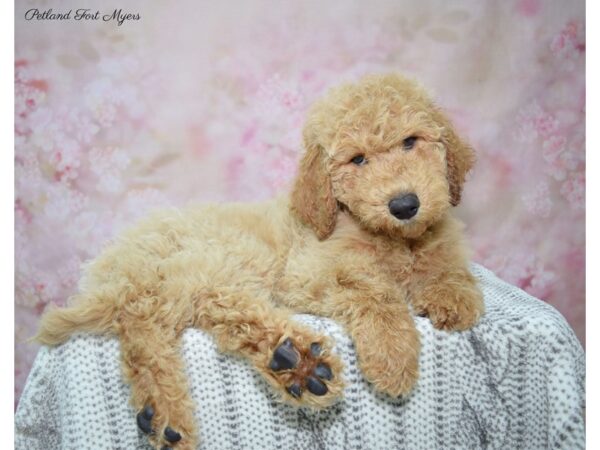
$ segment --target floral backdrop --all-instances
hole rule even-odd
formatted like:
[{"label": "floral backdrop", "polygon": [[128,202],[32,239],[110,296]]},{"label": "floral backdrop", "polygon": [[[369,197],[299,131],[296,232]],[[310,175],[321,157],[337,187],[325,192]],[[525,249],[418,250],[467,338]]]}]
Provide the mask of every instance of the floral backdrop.
[{"label": "floral backdrop", "polygon": [[[202,201],[251,200],[267,198],[287,188],[299,158],[301,129],[307,107],[330,86],[373,72],[400,71],[422,81],[478,151],[478,160],[457,213],[466,223],[474,260],[495,271],[500,277],[555,306],[564,315],[584,343],[585,195],[585,29],[584,1],[514,0],[499,2],[464,1],[274,2],[253,0],[240,2],[103,2],[99,20],[74,20],[76,8],[98,9],[92,1],[23,1],[16,3],[15,118],[15,247],[16,253],[15,402],[19,396],[38,347],[24,341],[34,333],[41,313],[49,303],[62,304],[75,291],[82,263],[97,254],[107,240],[152,208]],[[26,11],[34,8],[55,13],[73,10],[69,20],[25,20]],[[116,8],[140,19],[101,20]]]}]

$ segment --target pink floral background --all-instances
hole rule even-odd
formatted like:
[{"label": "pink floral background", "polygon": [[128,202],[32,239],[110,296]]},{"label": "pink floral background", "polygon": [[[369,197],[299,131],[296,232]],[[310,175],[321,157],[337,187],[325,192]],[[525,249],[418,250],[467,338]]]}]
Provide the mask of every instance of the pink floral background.
[{"label": "pink floral background", "polygon": [[267,198],[286,188],[295,172],[301,146],[300,134],[307,106],[330,86],[373,72],[399,71],[413,76],[426,85],[478,151],[478,160],[457,213],[465,220],[474,260],[494,270],[500,277],[555,306],[566,317],[583,343],[585,336],[585,200],[585,17],[583,1],[512,0],[501,2],[464,1],[270,2],[255,0],[243,2],[102,2],[101,15],[116,8],[141,15],[140,20],[127,22],[25,21],[24,12],[33,7],[61,12],[97,4],[87,1],[24,1],[16,3],[15,119],[16,321],[15,400],[20,394],[38,347],[24,342],[35,330],[41,313],[49,303],[62,304],[76,288],[81,263],[97,254],[107,240],[151,208],[210,200],[250,200]]}]

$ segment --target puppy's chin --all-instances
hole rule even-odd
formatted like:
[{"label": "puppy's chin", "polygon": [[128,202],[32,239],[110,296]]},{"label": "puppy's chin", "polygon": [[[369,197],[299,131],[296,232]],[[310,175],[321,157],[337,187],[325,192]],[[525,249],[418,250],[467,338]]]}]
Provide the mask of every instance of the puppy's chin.
[{"label": "puppy's chin", "polygon": [[374,235],[386,236],[387,237],[394,240],[409,239],[416,239],[422,235],[428,228],[429,224],[415,219],[403,221],[401,221],[391,216],[383,219],[379,216],[378,220],[358,219],[358,221],[363,229]]},{"label": "puppy's chin", "polygon": [[429,224],[417,221],[410,221],[407,223],[396,226],[396,233],[404,238],[409,239],[416,239],[420,237],[428,228]]},{"label": "puppy's chin", "polygon": [[430,224],[416,219],[406,220],[402,221],[392,217],[390,217],[382,228],[383,232],[392,238],[401,239],[418,239],[428,228]]},{"label": "puppy's chin", "polygon": [[429,229],[441,220],[445,215],[446,209],[438,210],[438,214],[432,215],[430,211],[419,212],[415,217],[407,220],[400,220],[394,217],[390,214],[383,214],[377,217],[370,217],[370,220],[362,220],[363,227],[368,229],[373,234],[385,235],[392,239],[418,239]]},{"label": "puppy's chin", "polygon": [[417,239],[444,216],[447,208],[440,207],[435,210],[436,214],[432,214],[433,211],[429,208],[419,212],[415,217],[407,220],[400,220],[390,214],[387,207],[374,208],[370,207],[364,208],[360,205],[353,205],[355,208],[350,208],[346,205],[340,202],[340,211],[347,213],[349,218],[359,225],[362,229],[374,235],[385,236],[394,240],[411,239]]}]

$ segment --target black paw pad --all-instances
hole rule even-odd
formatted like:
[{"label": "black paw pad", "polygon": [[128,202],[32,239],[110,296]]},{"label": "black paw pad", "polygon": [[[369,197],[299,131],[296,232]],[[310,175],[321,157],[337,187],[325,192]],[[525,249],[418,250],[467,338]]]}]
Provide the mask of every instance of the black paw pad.
[{"label": "black paw pad", "polygon": [[312,373],[317,377],[318,377],[322,379],[330,380],[333,378],[333,374],[331,369],[328,365],[323,363],[319,363],[315,368]]},{"label": "black paw pad", "polygon": [[151,434],[155,431],[152,429],[151,420],[154,414],[154,409],[150,406],[146,406],[137,416],[136,421],[137,419],[137,424],[141,431],[147,434]]},{"label": "black paw pad", "polygon": [[306,380],[306,386],[309,391],[315,395],[320,396],[325,395],[328,391],[327,387],[322,381],[317,378],[312,376],[308,376]]},{"label": "black paw pad", "polygon": [[146,406],[142,412],[143,417],[147,419],[147,420],[151,420],[153,418],[154,414],[154,410],[152,406],[148,405],[149,406]]},{"label": "black paw pad", "polygon": [[180,441],[182,437],[181,437],[180,433],[176,432],[176,431],[169,427],[166,427],[164,431],[164,436],[166,440],[172,443],[174,443]]},{"label": "black paw pad", "polygon": [[302,394],[302,389],[300,385],[296,383],[294,383],[286,389],[289,394],[296,398],[300,398]]},{"label": "black paw pad", "polygon": [[312,343],[310,346],[310,351],[312,356],[314,357],[318,357],[320,356],[322,352],[322,348],[320,344],[318,343]]},{"label": "black paw pad", "polygon": [[274,352],[273,357],[269,365],[269,368],[274,371],[286,370],[294,368],[298,362],[299,357],[294,347],[290,338],[287,338]]}]

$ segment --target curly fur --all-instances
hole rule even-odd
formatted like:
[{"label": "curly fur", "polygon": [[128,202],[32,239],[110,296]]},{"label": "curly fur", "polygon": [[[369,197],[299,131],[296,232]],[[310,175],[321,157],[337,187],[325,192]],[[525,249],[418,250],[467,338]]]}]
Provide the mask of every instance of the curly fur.
[{"label": "curly fur", "polygon": [[[463,330],[473,326],[484,311],[481,293],[468,270],[461,224],[449,214],[450,207],[459,203],[465,176],[475,160],[472,149],[458,137],[448,120],[415,82],[397,75],[370,76],[333,90],[310,110],[304,131],[305,153],[291,194],[260,204],[207,205],[183,211],[167,211],[153,215],[121,236],[89,265],[71,307],[46,312],[37,339],[43,344],[58,345],[76,331],[113,334],[120,337],[124,376],[132,384],[132,404],[137,411],[150,404],[156,410],[152,426],[161,432],[168,425],[180,432],[184,439],[173,446],[179,449],[194,449],[199,437],[179,349],[182,330],[196,326],[212,334],[221,350],[247,358],[284,399],[292,404],[323,407],[335,400],[343,391],[342,365],[327,338],[290,319],[294,311],[328,316],[342,323],[354,339],[363,375],[379,390],[393,396],[408,394],[418,379],[419,336],[410,313],[426,314],[438,329]],[[299,400],[289,395],[285,388],[296,375],[294,371],[273,372],[268,366],[274,350],[289,336],[300,350],[317,341],[324,349],[323,359],[336,375],[327,383],[328,395],[316,396],[306,392]],[[389,199],[406,192],[414,192],[422,203],[417,215],[409,220],[399,220],[389,213]],[[418,138],[412,150],[406,151],[401,144],[410,135]],[[166,444],[159,432],[149,438],[156,449]],[[360,167],[349,161],[358,154],[363,154],[368,162]]]}]

